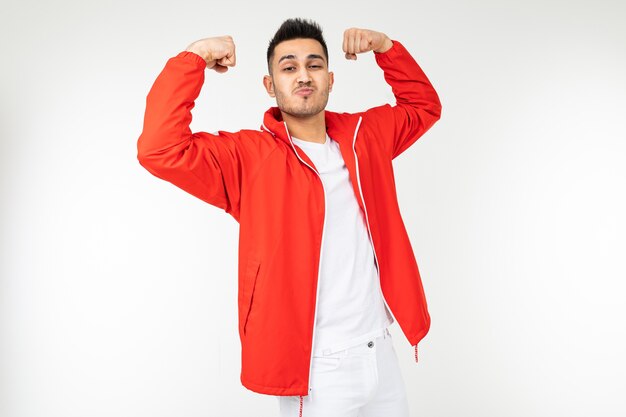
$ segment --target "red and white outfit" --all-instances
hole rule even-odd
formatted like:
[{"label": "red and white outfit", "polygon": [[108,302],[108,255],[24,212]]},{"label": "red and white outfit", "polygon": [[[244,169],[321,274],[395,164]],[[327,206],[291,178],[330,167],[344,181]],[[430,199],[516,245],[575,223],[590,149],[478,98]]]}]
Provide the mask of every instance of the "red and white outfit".
[{"label": "red and white outfit", "polygon": [[327,135],[323,144],[292,138],[293,142],[305,152],[316,166],[325,189],[327,214],[322,251],[316,326],[309,396],[278,396],[280,417],[301,415],[297,410],[306,409],[305,417],[409,417],[406,390],[388,328],[394,320],[384,304],[366,223],[350,184],[349,173],[341,155],[339,145]]},{"label": "red and white outfit", "polygon": [[[341,251],[341,246],[334,241],[325,247],[325,240],[335,232],[327,227],[340,212],[327,210],[328,198],[320,172],[304,149],[295,144],[277,106],[267,109],[260,130],[245,129],[235,132],[190,132],[191,111],[204,83],[206,61],[191,51],[184,51],[169,59],[154,83],[147,97],[143,131],[138,141],[138,160],[148,171],[231,215],[239,223],[238,306],[242,361],[241,382],[248,389],[262,394],[305,397],[311,392],[312,362],[317,343],[330,346],[341,328],[326,312],[320,294],[327,280],[323,274],[337,264],[328,252]],[[328,136],[338,145],[360,214],[354,221],[363,221],[370,243],[384,309],[373,297],[372,317],[356,318],[345,326],[351,329],[346,337],[353,341],[365,324],[383,323],[388,311],[415,350],[430,328],[430,318],[418,266],[398,207],[392,161],[409,147],[441,117],[441,106],[438,95],[422,70],[401,43],[394,40],[391,49],[374,56],[396,98],[396,106],[387,104],[356,113],[339,113],[325,110],[325,118]],[[347,260],[342,275],[348,281],[360,278],[347,276],[355,272],[371,286],[371,271],[362,234],[348,238],[360,246],[361,253]],[[328,325],[316,335],[318,319]]]},{"label": "red and white outfit", "polygon": [[381,291],[371,242],[369,238],[365,219],[360,209],[349,179],[349,173],[341,155],[339,145],[327,135],[325,143],[321,144],[302,140],[292,137],[294,144],[303,150],[316,166],[323,184],[326,198],[326,213],[320,271],[315,336],[315,353],[341,350],[369,340],[373,336],[379,334],[393,322],[393,318],[385,306]]}]

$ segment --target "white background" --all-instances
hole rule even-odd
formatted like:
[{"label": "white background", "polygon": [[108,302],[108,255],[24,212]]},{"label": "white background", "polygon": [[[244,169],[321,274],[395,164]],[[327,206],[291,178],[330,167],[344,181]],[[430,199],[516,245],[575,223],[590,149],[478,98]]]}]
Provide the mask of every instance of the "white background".
[{"label": "white background", "polygon": [[431,331],[420,344],[420,363],[414,364],[413,352],[396,323],[391,330],[409,392],[412,417],[624,416],[626,412],[625,198],[626,158],[626,7],[622,1],[527,1],[477,0],[349,2],[79,1],[3,1],[0,17],[0,192],[0,417],[276,416],[276,398],[253,393],[239,384],[240,348],[237,330],[236,291],[238,225],[230,216],[148,173],[136,161],[136,141],[142,129],[146,95],[165,62],[199,38],[230,34],[237,45],[237,67],[223,75],[208,71],[191,126],[194,131],[258,129],[264,111],[275,103],[262,88],[267,43],[284,18],[300,16],[317,20],[324,29],[336,82],[327,109],[356,112],[394,99],[371,53],[347,62],[340,48],[344,29],[354,26],[378,30],[403,43],[421,65],[440,95],[444,111],[439,122],[395,162],[400,205],[420,268],[432,319]]}]

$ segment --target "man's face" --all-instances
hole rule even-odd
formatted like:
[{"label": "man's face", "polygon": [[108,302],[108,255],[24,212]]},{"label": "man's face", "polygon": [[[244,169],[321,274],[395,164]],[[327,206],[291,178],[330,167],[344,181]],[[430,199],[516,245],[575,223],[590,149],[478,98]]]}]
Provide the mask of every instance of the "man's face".
[{"label": "man's face", "polygon": [[334,73],[328,71],[328,67],[322,46],[319,42],[313,39],[294,39],[279,43],[275,48],[272,60],[272,70],[270,75],[265,75],[263,81],[269,95],[276,98],[277,104],[281,111],[296,117],[303,117],[312,116],[324,110],[328,101],[329,93],[332,89]]}]

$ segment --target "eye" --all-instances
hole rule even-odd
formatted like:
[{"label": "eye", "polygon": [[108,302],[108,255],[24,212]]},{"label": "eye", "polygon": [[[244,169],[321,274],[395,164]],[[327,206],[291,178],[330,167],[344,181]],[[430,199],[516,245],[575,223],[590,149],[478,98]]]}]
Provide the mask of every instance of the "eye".
[{"label": "eye", "polygon": [[296,68],[292,66],[289,67],[285,67],[284,66],[283,71],[289,71],[291,69]]},{"label": "eye", "polygon": [[316,68],[321,68],[321,65],[312,65],[309,67]]}]

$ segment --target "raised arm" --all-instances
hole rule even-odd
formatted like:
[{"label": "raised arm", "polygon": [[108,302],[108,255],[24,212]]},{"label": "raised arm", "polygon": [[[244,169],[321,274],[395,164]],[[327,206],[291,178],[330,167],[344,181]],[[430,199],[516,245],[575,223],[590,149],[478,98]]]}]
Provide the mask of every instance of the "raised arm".
[{"label": "raised arm", "polygon": [[208,203],[223,209],[237,218],[241,185],[241,151],[238,133],[219,132],[212,134],[201,132],[192,133],[189,127],[192,119],[191,112],[204,82],[205,68],[212,69],[220,73],[226,72],[229,66],[235,66],[235,48],[231,37],[226,36],[217,38],[207,38],[193,43],[175,57],[170,58],[156,79],[147,97],[143,129],[137,143],[137,157],[141,165],[154,175],[173,184]]},{"label": "raised arm", "polygon": [[417,141],[441,116],[441,104],[437,93],[421,68],[401,43],[390,39],[383,33],[354,28],[347,30],[344,34],[344,50],[348,59],[356,59],[356,53],[373,51],[378,65],[384,72],[384,78],[391,87],[396,100],[395,107],[388,104],[367,110],[364,114],[363,123],[369,123],[379,132],[379,136],[389,153],[391,159],[395,158]]}]

